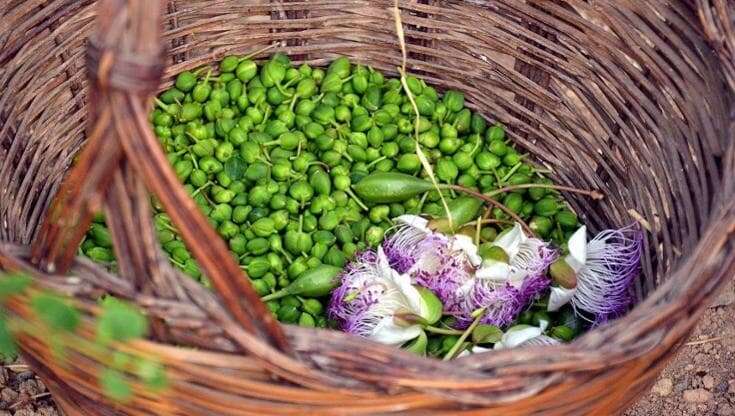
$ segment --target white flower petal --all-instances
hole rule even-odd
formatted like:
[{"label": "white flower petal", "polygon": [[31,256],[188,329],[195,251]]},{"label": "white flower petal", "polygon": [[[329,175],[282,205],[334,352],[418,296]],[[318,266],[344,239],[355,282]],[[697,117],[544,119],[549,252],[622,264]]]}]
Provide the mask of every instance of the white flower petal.
[{"label": "white flower petal", "polygon": [[396,299],[397,303],[403,311],[413,313],[423,317],[427,313],[427,309],[417,289],[412,284],[411,277],[407,274],[400,274],[390,266],[382,246],[379,246],[377,254],[379,271],[382,277],[395,287],[395,291],[390,292]]},{"label": "white flower petal", "polygon": [[568,242],[569,255],[565,259],[569,265],[576,273],[585,265],[587,258],[587,247],[586,226],[582,226],[571,236]]},{"label": "white flower petal", "polygon": [[550,323],[549,321],[544,319],[540,319],[539,322],[539,328],[541,329],[542,333],[546,330]]},{"label": "white flower petal", "polygon": [[378,271],[381,275],[386,276],[390,276],[394,270],[390,266],[389,262],[385,254],[382,246],[379,246],[377,252],[377,261]]},{"label": "white flower petal", "polygon": [[411,226],[425,231],[430,232],[428,225],[428,220],[420,216],[412,215],[408,214],[404,214],[399,216],[394,219],[397,222],[403,223]]},{"label": "white flower petal", "polygon": [[421,328],[419,325],[415,325],[404,327],[396,325],[392,316],[385,317],[377,324],[368,338],[380,343],[392,345],[398,345],[415,338],[421,333]]},{"label": "white flower petal", "polygon": [[407,274],[414,275],[417,271],[421,271],[432,274],[438,271],[442,263],[442,258],[435,252],[431,251],[423,254],[416,261],[412,267],[408,270]]},{"label": "white flower petal", "polygon": [[528,237],[524,234],[520,224],[515,223],[511,229],[501,233],[495,240],[493,244],[503,249],[508,256],[511,259],[517,255],[521,245]]},{"label": "white flower petal", "polygon": [[514,287],[518,289],[522,286],[525,280],[529,275],[527,270],[521,269],[511,266],[509,269],[509,273],[507,278],[507,282],[511,284]]},{"label": "white flower petal", "polygon": [[547,308],[548,312],[553,312],[559,310],[561,307],[570,302],[576,292],[577,288],[568,289],[560,287],[552,286]]},{"label": "white flower petal", "polygon": [[459,234],[453,237],[451,241],[451,247],[453,250],[463,252],[468,258],[471,264],[475,267],[481,265],[482,259],[478,253],[478,247],[474,243],[472,239],[468,236]]},{"label": "white flower petal", "polygon": [[457,357],[457,358],[465,356],[472,354],[484,353],[485,352],[492,351],[492,349],[478,346],[472,346],[462,351]]},{"label": "white flower petal", "polygon": [[395,272],[395,280],[401,293],[405,299],[405,307],[411,312],[424,318],[427,318],[428,309],[419,292],[412,284],[411,279],[408,275]]},{"label": "white flower petal", "polygon": [[518,325],[511,328],[502,336],[501,341],[494,345],[494,349],[513,348],[521,344],[542,334],[543,330],[542,328],[523,325]]},{"label": "white flower petal", "polygon": [[537,347],[542,346],[557,345],[561,343],[557,339],[550,337],[546,335],[541,335],[526,341],[520,345],[520,347],[533,346]]},{"label": "white flower petal", "polygon": [[480,268],[476,272],[476,276],[477,278],[489,280],[501,283],[508,281],[511,272],[511,268],[509,264],[493,260],[484,260]]},{"label": "white flower petal", "polygon": [[495,241],[494,244],[504,249],[506,253],[511,259],[518,254],[519,250],[520,244],[526,240],[526,237],[519,223],[515,223],[511,229],[499,235]]}]

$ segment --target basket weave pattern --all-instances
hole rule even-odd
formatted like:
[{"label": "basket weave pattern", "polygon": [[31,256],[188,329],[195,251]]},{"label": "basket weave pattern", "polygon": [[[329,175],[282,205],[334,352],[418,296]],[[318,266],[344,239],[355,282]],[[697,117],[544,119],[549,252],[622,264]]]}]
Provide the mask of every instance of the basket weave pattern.
[{"label": "basket weave pattern", "polygon": [[[260,301],[214,231],[178,183],[147,123],[149,96],[169,86],[176,74],[231,54],[244,54],[274,42],[297,63],[324,64],[339,54],[394,74],[401,60],[390,1],[257,1],[9,0],[0,9],[0,264],[1,268],[27,271],[42,286],[70,295],[90,317],[98,313],[94,302],[104,292],[139,304],[152,320],[152,339],[118,346],[123,351],[157,358],[165,365],[172,387],[157,397],[136,384],[134,401],[123,405],[107,402],[95,380],[107,358],[72,349],[65,365],[58,363],[42,339],[22,338],[22,351],[68,415],[353,414],[488,414],[605,414],[623,409],[649,386],[695,324],[709,298],[735,270],[735,144],[731,113],[735,88],[735,6],[726,0],[518,1],[401,1],[400,6],[409,54],[406,68],[436,86],[465,90],[471,107],[506,124],[513,140],[551,170],[557,183],[604,190],[607,199],[597,204],[566,196],[593,230],[637,220],[647,228],[642,278],[635,289],[639,304],[625,318],[595,330],[568,345],[478,354],[448,363],[425,359],[341,333],[279,325]],[[156,241],[149,198],[151,191],[160,200],[215,288],[214,294],[169,266]],[[74,255],[93,213],[105,209],[119,264],[118,276]],[[22,299],[10,304],[10,313],[31,320],[35,319]],[[87,320],[78,336],[95,337]]]}]

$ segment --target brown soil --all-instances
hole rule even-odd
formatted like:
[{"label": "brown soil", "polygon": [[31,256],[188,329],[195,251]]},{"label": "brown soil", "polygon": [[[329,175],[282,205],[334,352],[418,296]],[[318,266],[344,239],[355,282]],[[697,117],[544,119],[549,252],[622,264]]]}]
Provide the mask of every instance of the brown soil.
[{"label": "brown soil", "polygon": [[649,393],[625,413],[626,416],[693,415],[702,416],[706,415],[735,416],[735,279],[705,313],[701,321],[688,341],[671,361]]}]

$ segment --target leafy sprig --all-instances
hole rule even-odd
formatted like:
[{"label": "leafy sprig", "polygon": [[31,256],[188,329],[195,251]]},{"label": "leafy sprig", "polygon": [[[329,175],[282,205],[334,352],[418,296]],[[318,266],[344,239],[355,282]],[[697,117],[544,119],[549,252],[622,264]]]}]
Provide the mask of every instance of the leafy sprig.
[{"label": "leafy sprig", "polygon": [[[6,360],[15,360],[19,351],[17,340],[19,336],[28,335],[47,342],[56,359],[62,362],[68,359],[67,350],[74,350],[91,355],[100,360],[108,358],[97,379],[104,393],[109,399],[123,403],[132,400],[134,396],[133,383],[141,383],[147,390],[159,392],[169,386],[164,366],[155,358],[138,356],[117,350],[116,344],[128,342],[145,337],[148,333],[149,327],[147,318],[136,306],[108,295],[99,301],[101,311],[94,325],[96,335],[93,340],[74,335],[83,323],[82,315],[70,299],[33,287],[31,278],[22,274],[0,275],[0,356]],[[8,314],[4,308],[11,299],[27,304],[36,319],[26,319]]]}]

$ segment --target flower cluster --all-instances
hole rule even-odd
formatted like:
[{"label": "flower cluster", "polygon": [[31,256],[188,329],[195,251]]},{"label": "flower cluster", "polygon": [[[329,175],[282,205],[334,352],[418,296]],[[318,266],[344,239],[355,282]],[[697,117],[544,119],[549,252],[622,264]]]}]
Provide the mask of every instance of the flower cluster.
[{"label": "flower cluster", "polygon": [[[593,316],[593,322],[597,325],[619,317],[627,311],[632,301],[630,289],[632,283],[639,273],[643,237],[642,233],[637,227],[631,226],[616,230],[604,230],[587,243],[586,227],[582,226],[569,240],[568,245],[569,254],[562,260],[574,274],[577,286],[569,287],[557,286],[551,288],[548,310],[555,311],[568,302],[577,310],[585,311]],[[580,312],[580,316],[586,317],[586,314]]]},{"label": "flower cluster", "polygon": [[[587,243],[585,226],[581,228],[568,240],[569,255],[560,257],[558,251],[542,240],[526,235],[518,223],[497,236],[494,242],[477,246],[472,238],[462,234],[446,235],[432,230],[427,220],[419,216],[404,215],[394,219],[396,225],[380,247],[360,254],[342,273],[340,286],[333,292],[328,315],[345,331],[385,343],[398,345],[422,335],[422,329],[436,322],[442,315],[451,317],[454,330],[463,330],[475,323],[507,328],[535,300],[549,294],[548,311],[555,311],[569,301],[578,314],[591,314],[597,323],[620,316],[630,304],[629,292],[631,283],[638,273],[642,235],[635,227],[603,231]],[[495,345],[495,349],[526,345],[547,345],[557,341],[545,334],[547,321],[538,327],[517,325],[509,329]],[[474,347],[473,352],[482,351],[481,347]]]}]

